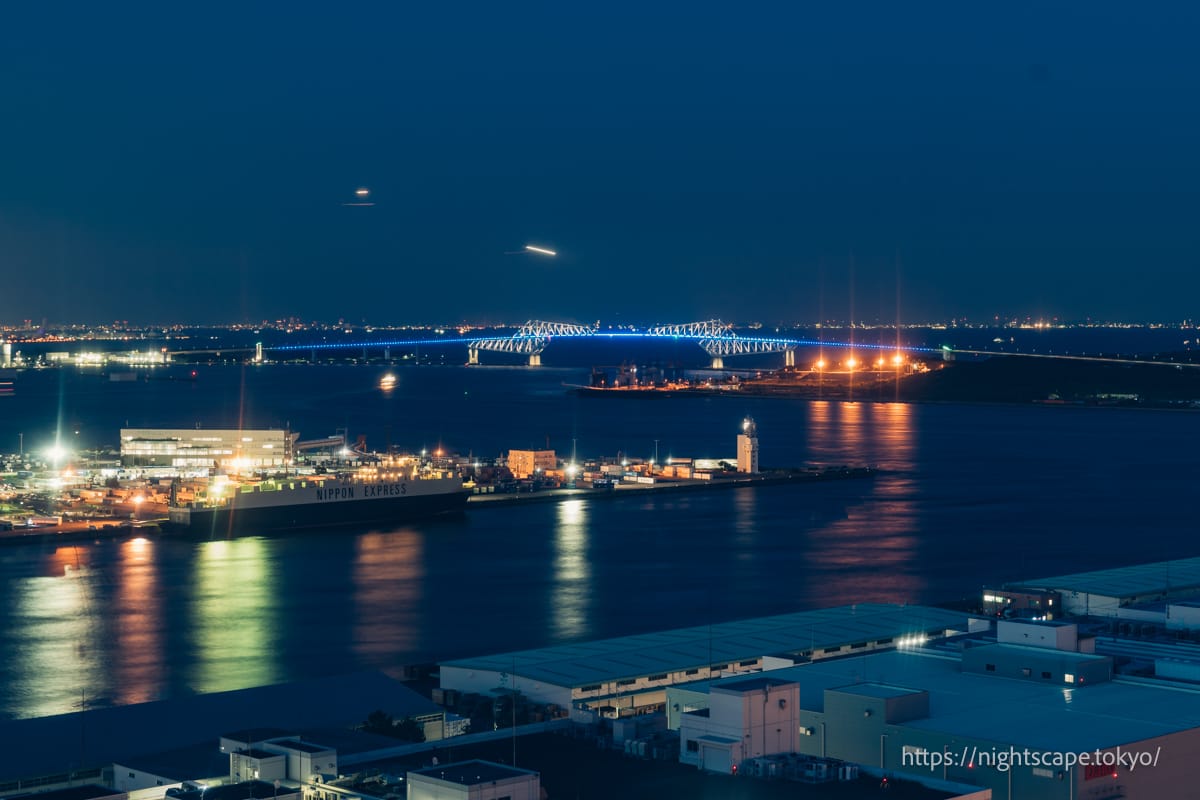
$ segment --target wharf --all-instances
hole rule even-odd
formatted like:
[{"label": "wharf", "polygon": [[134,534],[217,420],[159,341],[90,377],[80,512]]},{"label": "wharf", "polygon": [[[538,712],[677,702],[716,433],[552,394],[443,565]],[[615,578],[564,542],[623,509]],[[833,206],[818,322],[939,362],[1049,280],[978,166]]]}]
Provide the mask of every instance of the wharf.
[{"label": "wharf", "polygon": [[0,531],[0,545],[20,545],[44,542],[73,542],[120,538],[129,536],[159,533],[160,528],[157,520],[132,521],[127,519],[109,519],[84,522],[69,522],[58,525],[28,528],[20,527]]},{"label": "wharf", "polygon": [[[752,475],[735,473],[727,477],[716,477],[710,480],[682,479],[666,480],[652,484],[622,483],[610,489],[577,488],[573,489],[549,489],[525,493],[478,494],[469,497],[467,510],[510,507],[515,504],[550,503],[576,499],[608,500],[626,498],[656,496],[666,493],[696,492],[790,484],[794,485],[833,480],[872,478],[877,472],[876,468],[839,466],[769,471]],[[162,518],[146,518],[135,520],[124,518],[96,519],[29,528],[19,527],[0,531],[0,546],[95,541],[159,534],[166,520]]]},{"label": "wharf", "polygon": [[842,466],[804,469],[776,470],[751,475],[744,474],[707,480],[685,479],[668,480],[652,484],[622,483],[608,489],[577,488],[549,489],[526,493],[475,494],[468,499],[468,509],[497,508],[512,504],[559,502],[572,499],[615,499],[645,496],[651,494],[707,491],[789,484],[802,484],[833,480],[858,479],[872,477],[878,472],[875,468]]}]

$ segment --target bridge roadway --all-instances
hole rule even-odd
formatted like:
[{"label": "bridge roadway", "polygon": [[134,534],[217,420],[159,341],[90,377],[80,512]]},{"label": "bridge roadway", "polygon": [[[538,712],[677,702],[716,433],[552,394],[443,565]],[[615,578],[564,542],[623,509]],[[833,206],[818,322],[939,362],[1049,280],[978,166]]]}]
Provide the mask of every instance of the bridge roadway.
[{"label": "bridge roadway", "polygon": [[431,347],[456,344],[468,346],[468,364],[478,364],[481,351],[526,355],[530,366],[541,366],[541,354],[554,339],[662,339],[694,341],[709,355],[712,368],[723,369],[725,357],[783,352],[785,366],[795,366],[795,350],[801,347],[842,348],[901,353],[937,354],[948,361],[956,355],[1025,357],[1109,363],[1172,366],[1179,368],[1200,368],[1200,364],[1192,364],[1111,357],[1061,354],[1016,353],[943,347],[939,348],[901,345],[886,345],[805,339],[791,337],[742,335],[734,331],[731,324],[718,320],[655,326],[642,330],[615,331],[569,323],[529,320],[510,336],[461,337],[303,344],[268,346],[259,343],[253,348],[223,348],[173,351],[170,355],[210,355],[254,353],[254,361],[262,362],[266,352],[310,352],[314,361],[318,352],[362,349],[364,359],[370,350],[384,349],[384,358],[389,358],[392,347]]}]

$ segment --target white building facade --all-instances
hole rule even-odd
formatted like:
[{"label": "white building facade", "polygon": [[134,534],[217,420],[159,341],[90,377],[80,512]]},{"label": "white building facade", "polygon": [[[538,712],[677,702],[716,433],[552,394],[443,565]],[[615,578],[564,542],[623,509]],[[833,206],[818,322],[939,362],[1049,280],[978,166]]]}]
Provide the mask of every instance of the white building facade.
[{"label": "white building facade", "polygon": [[283,430],[172,429],[121,429],[121,461],[125,467],[168,467],[183,470],[220,469],[230,471],[251,471],[267,468],[282,468],[291,462],[292,446],[299,435]]}]

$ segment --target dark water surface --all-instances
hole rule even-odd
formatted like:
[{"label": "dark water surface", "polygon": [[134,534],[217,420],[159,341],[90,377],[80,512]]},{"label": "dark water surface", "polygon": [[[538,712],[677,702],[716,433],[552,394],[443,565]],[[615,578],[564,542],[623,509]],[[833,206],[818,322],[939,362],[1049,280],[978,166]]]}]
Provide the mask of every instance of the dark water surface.
[{"label": "dark water surface", "polygon": [[[540,445],[590,456],[623,452],[642,457],[675,455],[732,456],[737,423],[748,412],[758,420],[763,465],[866,462],[887,470],[873,480],[487,509],[389,531],[251,537],[207,542],[153,539],[0,548],[0,716],[29,716],[326,674],[863,601],[933,602],[975,595],[984,583],[1200,554],[1194,500],[1200,480],[1200,416],[1189,413],[1086,408],[843,403],[727,398],[579,399],[560,385],[581,380],[581,370],[502,368],[397,368],[398,387],[388,395],[377,389],[382,367],[261,367],[199,367],[197,380],[158,380],[127,384],[72,370],[21,373],[17,394],[0,406],[0,450],[15,451],[18,431],[32,447],[59,436],[71,446],[115,445],[119,426],[289,426],[311,439],[344,427],[381,449],[387,441],[412,449],[441,446],[490,458],[511,447]],[[174,368],[155,374],[186,379],[187,371]]]}]

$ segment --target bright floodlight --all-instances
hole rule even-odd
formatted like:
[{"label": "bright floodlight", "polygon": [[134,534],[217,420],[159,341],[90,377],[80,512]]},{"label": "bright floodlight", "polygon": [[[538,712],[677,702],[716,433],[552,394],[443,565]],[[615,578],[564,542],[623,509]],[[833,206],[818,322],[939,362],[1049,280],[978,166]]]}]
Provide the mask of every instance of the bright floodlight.
[{"label": "bright floodlight", "polygon": [[532,245],[526,245],[525,250],[529,252],[537,253],[549,256],[555,256],[557,255],[556,251]]},{"label": "bright floodlight", "polygon": [[57,444],[51,446],[45,451],[45,455],[50,461],[55,463],[63,460],[66,456],[66,450]]}]

